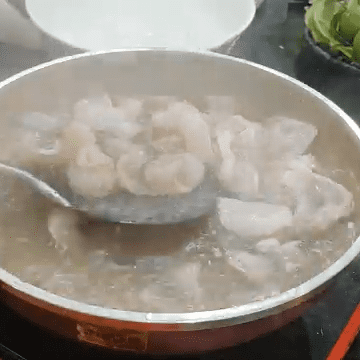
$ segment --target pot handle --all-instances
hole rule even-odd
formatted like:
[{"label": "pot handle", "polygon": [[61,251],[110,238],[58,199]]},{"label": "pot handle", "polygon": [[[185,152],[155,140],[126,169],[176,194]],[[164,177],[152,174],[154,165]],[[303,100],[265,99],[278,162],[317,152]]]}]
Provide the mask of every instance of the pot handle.
[{"label": "pot handle", "polygon": [[26,19],[11,5],[5,0],[0,0],[0,42],[10,43],[28,48],[33,50],[37,50],[41,49],[42,43],[42,33],[31,20]]},{"label": "pot handle", "polygon": [[350,318],[345,326],[342,331],[338,339],[325,360],[337,360],[344,359],[347,353],[359,332],[360,330],[360,302],[356,307]]}]

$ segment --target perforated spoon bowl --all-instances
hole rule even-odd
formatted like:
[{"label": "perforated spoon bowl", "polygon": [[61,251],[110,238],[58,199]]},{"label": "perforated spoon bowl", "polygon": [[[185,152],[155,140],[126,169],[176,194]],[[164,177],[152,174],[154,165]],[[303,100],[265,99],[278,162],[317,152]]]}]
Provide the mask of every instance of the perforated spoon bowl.
[{"label": "perforated spoon bowl", "polygon": [[214,180],[210,176],[205,178],[204,182],[191,192],[187,194],[179,196],[138,196],[125,192],[120,192],[114,195],[110,195],[102,199],[96,198],[86,198],[64,190],[59,188],[55,189],[56,185],[54,187],[36,177],[27,171],[4,164],[0,164],[0,174],[11,175],[16,179],[31,187],[32,190],[37,192],[61,206],[78,210],[91,216],[108,222],[137,224],[148,225],[152,224],[160,225],[181,223],[196,220],[204,216],[213,212],[216,207],[216,188]]}]

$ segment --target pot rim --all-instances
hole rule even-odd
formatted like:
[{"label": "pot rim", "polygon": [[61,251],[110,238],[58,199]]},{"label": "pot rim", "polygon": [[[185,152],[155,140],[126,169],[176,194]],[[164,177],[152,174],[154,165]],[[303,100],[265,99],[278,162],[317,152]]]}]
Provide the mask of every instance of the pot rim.
[{"label": "pot rim", "polygon": [[[157,329],[165,331],[174,330],[174,326],[182,330],[193,330],[210,329],[245,323],[259,319],[272,314],[277,314],[288,308],[297,306],[312,296],[311,293],[317,290],[331,280],[354,260],[360,252],[360,235],[341,257],[324,271],[298,286],[278,295],[261,301],[257,301],[236,307],[208,311],[181,313],[159,313],[126,311],[106,308],[64,298],[22,281],[18,278],[0,267],[0,289],[1,281],[14,289],[35,299],[60,308],[91,316],[104,318],[108,320],[114,320],[133,323],[158,324]],[[303,89],[325,104],[342,118],[356,136],[360,139],[360,129],[353,119],[334,103],[315,90],[301,82],[281,72],[253,62],[207,51],[190,51],[171,49],[143,48],[145,49],[116,49],[109,51],[88,52],[69,56],[47,62],[21,72],[5,80],[0,83],[0,90],[17,80],[48,67],[73,60],[107,54],[127,52],[147,52],[180,53],[185,56],[193,55],[204,57],[211,57],[219,60],[235,62],[251,66],[279,77]]]}]

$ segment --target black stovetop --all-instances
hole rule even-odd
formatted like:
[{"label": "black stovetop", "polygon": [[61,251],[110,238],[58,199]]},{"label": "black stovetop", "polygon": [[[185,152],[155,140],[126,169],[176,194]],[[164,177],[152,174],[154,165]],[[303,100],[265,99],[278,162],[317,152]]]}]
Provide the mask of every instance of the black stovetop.
[{"label": "black stovetop", "polygon": [[[360,122],[360,111],[348,100],[346,83],[340,90],[321,69],[319,63],[313,62],[305,50],[303,37],[304,27],[304,7],[308,1],[266,0],[259,9],[252,24],[237,40],[230,49],[226,45],[217,51],[230,55],[247,59],[280,71],[307,83],[330,98],[351,115],[356,121]],[[351,266],[338,276],[336,281],[324,298],[301,318],[279,330],[246,344],[229,349],[200,355],[192,358],[209,359],[281,359],[323,360],[335,342],[355,307],[360,301],[360,261],[354,261]],[[0,353],[0,359],[25,359],[29,360],[56,359],[105,359],[134,358],[134,356],[128,357],[123,354],[114,354],[88,346],[61,339],[55,334],[51,334],[19,317],[0,300]],[[45,39],[43,50],[36,52],[0,43],[0,80],[17,72],[54,58],[79,52],[54,40]],[[358,336],[348,353],[345,359],[360,359],[360,338]],[[22,11],[24,0],[8,0]],[[17,357],[13,352],[19,353],[23,357]]]}]

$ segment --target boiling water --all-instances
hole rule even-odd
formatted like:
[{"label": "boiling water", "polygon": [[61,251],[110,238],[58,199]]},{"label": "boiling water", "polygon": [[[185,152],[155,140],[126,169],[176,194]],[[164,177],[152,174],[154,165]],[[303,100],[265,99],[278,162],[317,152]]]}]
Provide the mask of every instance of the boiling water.
[{"label": "boiling water", "polygon": [[41,175],[45,168],[48,178],[61,171],[71,187],[85,196],[105,196],[119,190],[152,196],[189,192],[198,185],[205,173],[202,169],[210,168],[220,184],[216,215],[192,223],[164,226],[140,226],[103,223],[55,205],[5,175],[0,182],[2,200],[0,212],[0,265],[23,280],[58,295],[84,302],[117,309],[150,312],[179,312],[209,310],[237,306],[276,295],[298,285],[324,270],[348,249],[358,232],[353,215],[353,196],[341,185],[325,176],[316,159],[306,151],[318,133],[312,125],[281,117],[265,120],[263,124],[249,122],[238,115],[229,114],[222,108],[229,100],[208,98],[208,112],[202,113],[190,104],[171,98],[153,98],[149,100],[120,99],[114,106],[107,96],[77,103],[72,114],[60,117],[38,114],[24,114],[9,133],[13,138],[2,151],[3,160],[27,167]]}]

